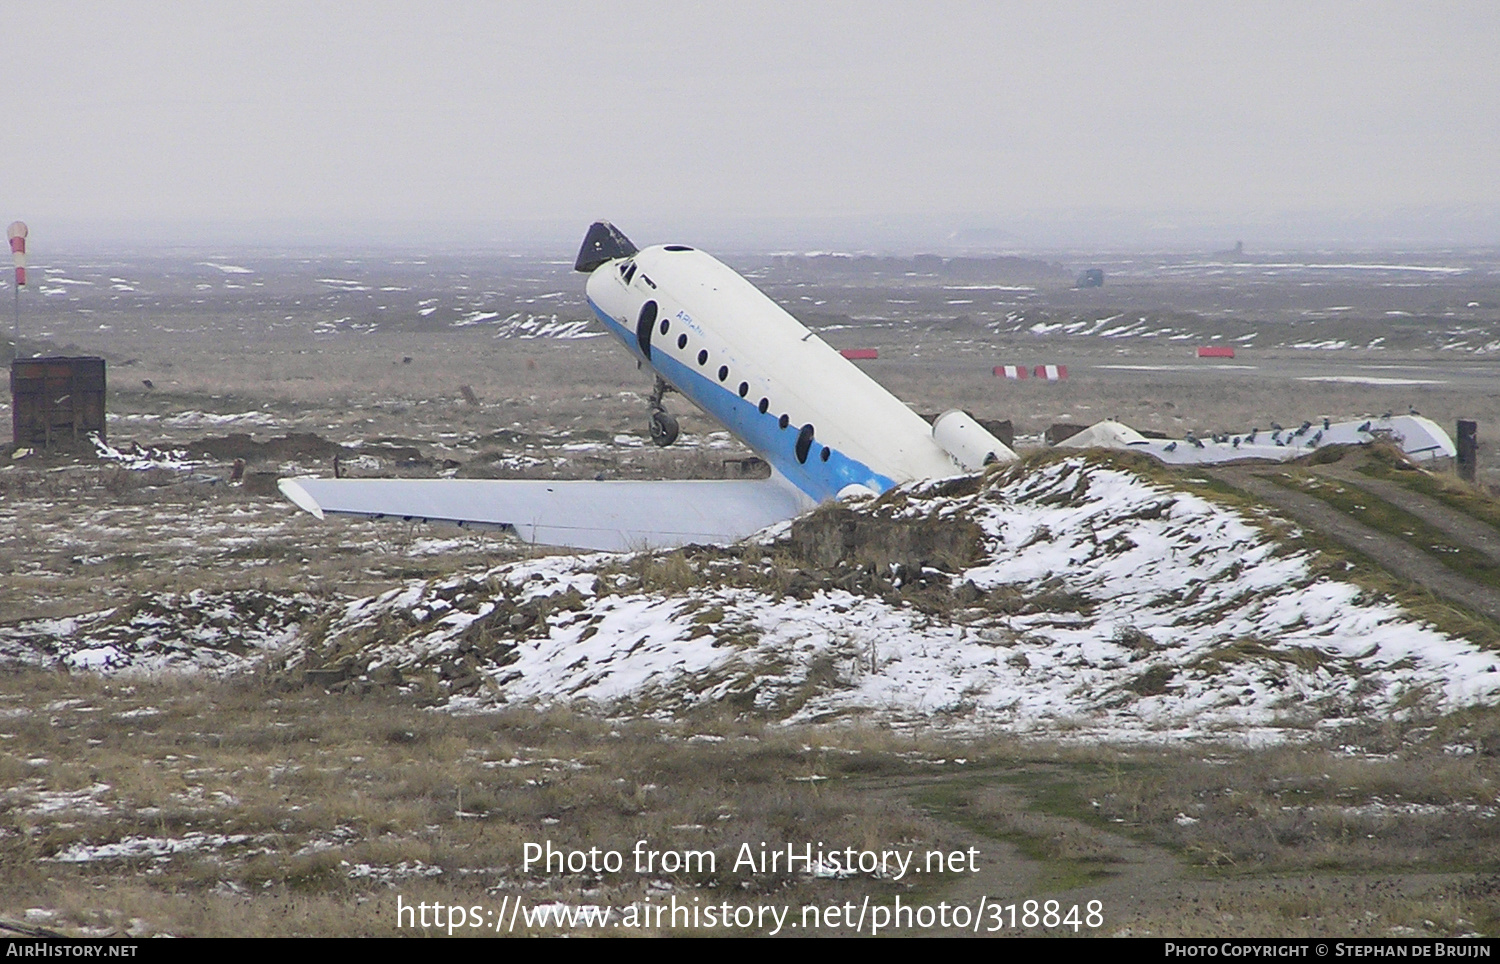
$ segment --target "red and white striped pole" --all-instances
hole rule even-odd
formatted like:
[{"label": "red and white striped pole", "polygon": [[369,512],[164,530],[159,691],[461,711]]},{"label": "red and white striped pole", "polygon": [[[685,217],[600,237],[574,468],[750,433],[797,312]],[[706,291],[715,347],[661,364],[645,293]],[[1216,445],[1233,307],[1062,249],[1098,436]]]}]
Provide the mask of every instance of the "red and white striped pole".
[{"label": "red and white striped pole", "polygon": [[20,349],[19,340],[19,293],[21,286],[26,285],[26,238],[29,230],[24,222],[17,220],[10,224],[7,231],[15,268],[15,300],[14,355],[19,358]]}]

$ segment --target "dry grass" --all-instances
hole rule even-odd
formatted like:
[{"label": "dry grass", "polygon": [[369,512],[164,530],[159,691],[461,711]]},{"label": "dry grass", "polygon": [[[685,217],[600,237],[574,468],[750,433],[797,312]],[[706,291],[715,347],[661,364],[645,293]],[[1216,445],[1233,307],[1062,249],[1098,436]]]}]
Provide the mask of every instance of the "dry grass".
[{"label": "dry grass", "polygon": [[[393,895],[473,905],[507,894],[619,903],[637,898],[648,881],[689,894],[708,888],[790,902],[886,892],[878,881],[817,882],[799,873],[753,873],[728,866],[737,846],[823,840],[856,846],[903,841],[956,847],[946,826],[908,809],[862,805],[847,777],[904,766],[899,755],[922,744],[884,731],[849,730],[816,735],[706,718],[691,728],[527,710],[467,717],[424,712],[409,700],[339,698],[309,691],[276,692],[251,681],[216,684],[200,679],[126,683],[29,671],[4,677],[0,774],[11,802],[0,830],[0,917],[19,918],[27,906],[51,908],[56,928],[127,927],[186,935],[394,933]],[[710,848],[721,858],[715,872],[584,875],[525,873],[520,865],[522,843],[545,840],[563,849],[630,851],[640,839],[662,848]],[[81,863],[54,862],[71,849],[149,838],[200,844],[168,855],[141,853]],[[72,793],[76,803],[47,809]]]},{"label": "dry grass", "polygon": [[1452,472],[1431,472],[1420,469],[1410,463],[1398,452],[1383,447],[1367,462],[1359,467],[1358,471],[1369,476],[1395,482],[1415,492],[1432,498],[1491,527],[1500,529],[1500,501],[1489,486],[1465,481]]},{"label": "dry grass", "polygon": [[1500,771],[1493,759],[1474,752],[1461,756],[1409,746],[1398,753],[1370,756],[1307,748],[1286,748],[1227,759],[1182,759],[1172,767],[1172,780],[1162,781],[1155,767],[1121,769],[1087,787],[1098,816],[1144,831],[1149,838],[1178,850],[1192,863],[1224,872],[1258,874],[1315,868],[1339,872],[1372,873],[1394,869],[1444,872],[1481,870],[1500,850],[1500,806],[1493,784]]},{"label": "dry grass", "polygon": [[[124,680],[23,670],[0,677],[0,778],[7,804],[0,826],[0,917],[19,919],[29,907],[47,911],[46,926],[68,933],[351,935],[395,933],[394,899],[492,907],[505,897],[622,906],[651,893],[787,903],[938,898],[954,886],[1012,887],[1024,876],[1037,892],[1085,892],[1131,879],[1143,845],[1176,870],[1159,900],[1111,923],[1160,933],[1225,933],[1234,930],[1187,897],[1214,882],[1250,895],[1237,922],[1266,933],[1303,933],[1312,920],[1358,919],[1360,933],[1412,926],[1409,907],[1421,907],[1422,933],[1462,933],[1500,923],[1483,876],[1497,852],[1497,714],[1480,710],[1431,728],[1377,728],[1366,736],[1379,755],[1311,747],[1254,752],[1094,749],[990,739],[918,737],[866,726],[776,727],[706,711],[680,723],[604,719],[558,709],[459,716],[422,710],[413,699],[273,689],[258,680]],[[820,841],[836,846],[955,850],[978,844],[992,884],[954,877],[902,883],[865,878],[818,880],[797,872],[753,873],[730,867],[737,847]],[[641,839],[658,849],[711,849],[720,860],[713,872],[562,874],[522,870],[522,845],[547,840],[562,849],[631,851]],[[1364,899],[1325,884],[1329,874],[1404,893],[1424,874],[1449,875],[1422,902]],[[112,842],[137,851],[85,862],[54,859]],[[181,847],[173,853],[147,852],[143,840]]]}]

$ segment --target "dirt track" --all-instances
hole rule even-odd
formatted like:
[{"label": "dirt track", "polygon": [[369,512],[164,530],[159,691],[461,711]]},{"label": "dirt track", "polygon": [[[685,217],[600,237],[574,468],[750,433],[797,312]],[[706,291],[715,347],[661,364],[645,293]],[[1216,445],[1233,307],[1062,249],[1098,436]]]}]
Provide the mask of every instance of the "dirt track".
[{"label": "dirt track", "polygon": [[1486,525],[1433,499],[1386,480],[1361,475],[1338,464],[1320,467],[1320,472],[1367,491],[1400,507],[1462,543],[1482,552],[1500,562],[1500,533]]},{"label": "dirt track", "polygon": [[[1210,474],[1286,514],[1288,518],[1317,531],[1366,556],[1384,568],[1434,593],[1493,619],[1500,620],[1500,591],[1464,577],[1410,543],[1372,528],[1314,497],[1267,481],[1268,468],[1239,466],[1214,469]],[[1494,557],[1500,550],[1500,536],[1486,525],[1399,486],[1359,476],[1346,469],[1318,465],[1318,472],[1374,494],[1418,516],[1462,543]]]},{"label": "dirt track", "polygon": [[[1228,855],[1175,850],[1146,840],[1139,827],[1120,827],[1119,833],[1087,822],[1045,812],[1037,806],[1037,796],[1069,784],[1077,776],[1068,767],[1030,766],[1023,777],[1010,768],[871,785],[866,792],[887,803],[916,806],[928,815],[953,822],[955,837],[981,854],[975,872],[951,880],[937,892],[912,896],[916,903],[979,906],[982,899],[1006,909],[1000,915],[1008,925],[1011,904],[1019,915],[1026,901],[1056,901],[1062,915],[1076,905],[1081,920],[1093,901],[1102,910],[1103,926],[1010,928],[992,931],[993,910],[983,918],[977,932],[999,936],[1041,936],[1258,935],[1290,924],[1292,933],[1327,934],[1367,927],[1384,915],[1370,912],[1384,902],[1413,905],[1437,901],[1466,887],[1482,886],[1471,874],[1441,872],[1347,873],[1320,871],[1271,875],[1242,872]],[[1003,801],[997,809],[1030,821],[1031,834],[1016,834],[1013,822],[974,805],[986,796]],[[1097,856],[1081,860],[1035,853],[1040,849],[1094,850]],[[1371,929],[1379,934],[1388,921]],[[1321,909],[1305,916],[1301,909]],[[1299,917],[1294,923],[1278,918]]]}]

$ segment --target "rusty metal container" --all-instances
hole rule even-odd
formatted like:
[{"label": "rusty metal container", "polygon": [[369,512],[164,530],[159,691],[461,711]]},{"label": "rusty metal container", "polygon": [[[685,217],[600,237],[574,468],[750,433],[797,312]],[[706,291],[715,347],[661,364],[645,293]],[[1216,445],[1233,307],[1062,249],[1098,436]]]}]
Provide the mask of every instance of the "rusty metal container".
[{"label": "rusty metal container", "polygon": [[62,444],[72,445],[87,438],[91,432],[105,438],[105,407],[106,371],[104,359],[95,357],[50,357],[13,360],[10,379],[12,397],[13,437],[16,446],[47,447]]}]

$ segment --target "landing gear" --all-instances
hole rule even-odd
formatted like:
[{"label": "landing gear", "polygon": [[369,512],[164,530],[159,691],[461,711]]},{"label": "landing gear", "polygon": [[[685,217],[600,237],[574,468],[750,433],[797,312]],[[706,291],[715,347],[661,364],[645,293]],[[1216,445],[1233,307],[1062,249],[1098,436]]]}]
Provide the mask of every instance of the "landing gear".
[{"label": "landing gear", "polygon": [[679,426],[676,420],[664,407],[663,400],[665,394],[675,390],[661,377],[657,376],[654,389],[648,400],[651,410],[649,429],[653,443],[660,447],[670,446],[679,436]]},{"label": "landing gear", "polygon": [[676,440],[679,434],[679,427],[675,417],[663,410],[652,413],[650,423],[650,433],[653,443],[661,447],[669,446]]}]

